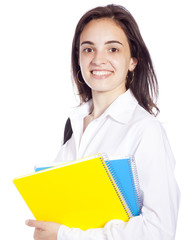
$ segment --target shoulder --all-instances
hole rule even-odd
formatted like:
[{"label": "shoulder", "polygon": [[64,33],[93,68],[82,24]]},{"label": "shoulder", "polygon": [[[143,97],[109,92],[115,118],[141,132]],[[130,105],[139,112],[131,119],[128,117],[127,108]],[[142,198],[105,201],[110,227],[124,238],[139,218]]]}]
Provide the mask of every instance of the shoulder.
[{"label": "shoulder", "polygon": [[148,113],[143,108],[139,107],[135,110],[140,114],[134,114],[136,130],[136,135],[137,143],[135,152],[136,158],[140,159],[141,164],[145,163],[148,167],[148,164],[156,164],[160,162],[165,162],[165,158],[169,163],[173,170],[175,164],[175,160],[173,156],[170,144],[164,127],[160,121],[155,117]]},{"label": "shoulder", "polygon": [[151,126],[161,126],[161,124],[157,117],[154,116],[148,112],[142,107],[138,104],[137,105],[134,110],[134,113],[132,115],[131,121],[145,127],[148,126],[148,127]]},{"label": "shoulder", "polygon": [[149,140],[150,139],[162,138],[166,137],[166,134],[164,128],[162,124],[157,117],[154,116],[149,113],[143,108],[139,105],[137,105],[135,109],[131,119],[129,123],[130,126],[134,126],[137,130],[139,134],[140,137],[147,136]]}]

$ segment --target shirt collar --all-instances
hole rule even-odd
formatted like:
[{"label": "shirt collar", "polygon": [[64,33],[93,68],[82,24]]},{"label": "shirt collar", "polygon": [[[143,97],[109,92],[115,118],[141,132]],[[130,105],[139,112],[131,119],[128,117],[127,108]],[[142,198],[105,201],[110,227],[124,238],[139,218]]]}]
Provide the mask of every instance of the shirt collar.
[{"label": "shirt collar", "polygon": [[119,96],[109,107],[104,113],[105,115],[109,115],[111,117],[115,120],[122,123],[128,123],[131,118],[133,113],[135,109],[138,104],[137,100],[135,98],[130,90],[127,90],[127,91]]},{"label": "shirt collar", "polygon": [[[127,90],[127,91],[119,96],[106,110],[99,118],[103,118],[107,116],[109,116],[115,120],[117,121],[125,124],[126,123],[130,120],[135,109],[138,104],[137,100],[135,98],[130,90]],[[75,107],[71,113],[70,118],[83,118],[91,112],[92,104],[92,100],[89,100],[89,101],[76,108]]]}]

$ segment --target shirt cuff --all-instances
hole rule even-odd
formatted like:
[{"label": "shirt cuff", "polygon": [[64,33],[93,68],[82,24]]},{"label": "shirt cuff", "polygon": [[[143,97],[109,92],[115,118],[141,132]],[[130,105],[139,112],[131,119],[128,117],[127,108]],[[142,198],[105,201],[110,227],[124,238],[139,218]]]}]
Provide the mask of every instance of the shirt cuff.
[{"label": "shirt cuff", "polygon": [[61,225],[58,231],[57,238],[57,240],[66,240],[66,236],[65,238],[66,232],[67,232],[71,229],[70,228],[63,225]]}]

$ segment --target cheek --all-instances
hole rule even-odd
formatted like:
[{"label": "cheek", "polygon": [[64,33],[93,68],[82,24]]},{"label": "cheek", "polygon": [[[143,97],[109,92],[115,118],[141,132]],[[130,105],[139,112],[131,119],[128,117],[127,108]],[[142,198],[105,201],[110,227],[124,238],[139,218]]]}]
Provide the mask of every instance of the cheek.
[{"label": "cheek", "polygon": [[85,56],[81,56],[79,59],[81,69],[86,70],[87,70],[88,66],[89,68],[90,61],[91,61],[89,57]]},{"label": "cheek", "polygon": [[90,74],[91,74],[89,70],[89,60],[86,58],[81,57],[80,60],[80,65],[81,73],[85,82],[88,82],[89,77],[90,79]]},{"label": "cheek", "polygon": [[129,64],[128,59],[123,56],[117,59],[112,59],[111,64],[112,62],[113,67],[117,70],[120,75],[123,75],[124,73],[126,74],[128,70],[129,66]]}]

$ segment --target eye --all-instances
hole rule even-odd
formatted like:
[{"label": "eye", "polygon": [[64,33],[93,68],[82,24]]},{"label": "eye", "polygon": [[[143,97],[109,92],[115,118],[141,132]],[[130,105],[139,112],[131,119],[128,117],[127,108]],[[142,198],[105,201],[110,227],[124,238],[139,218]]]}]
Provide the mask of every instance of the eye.
[{"label": "eye", "polygon": [[83,51],[87,53],[95,51],[91,48],[85,48]]},{"label": "eye", "polygon": [[116,48],[113,48],[109,49],[109,52],[116,52],[120,51]]}]

